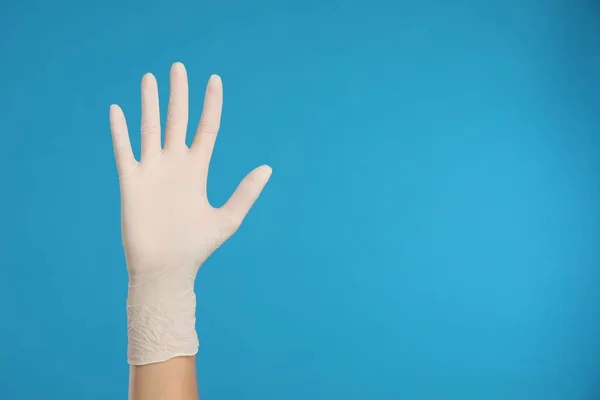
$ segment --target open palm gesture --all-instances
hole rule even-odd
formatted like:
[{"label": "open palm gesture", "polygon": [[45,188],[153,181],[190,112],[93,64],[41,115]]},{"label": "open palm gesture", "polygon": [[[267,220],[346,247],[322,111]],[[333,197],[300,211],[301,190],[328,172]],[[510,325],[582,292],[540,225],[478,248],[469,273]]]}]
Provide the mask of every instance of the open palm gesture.
[{"label": "open palm gesture", "polygon": [[162,148],[157,82],[152,74],[143,75],[142,84],[141,161],[137,161],[133,155],[124,114],[118,106],[114,105],[110,107],[110,123],[116,160],[119,174],[122,205],[122,233],[131,285],[140,286],[169,271],[178,270],[181,275],[194,278],[198,268],[214,250],[230,237],[238,228],[270,177],[271,167],[264,165],[256,168],[245,177],[229,200],[220,208],[211,207],[207,198],[206,185],[210,161],[220,124],[223,95],[221,79],[215,75],[211,76],[207,86],[201,118],[191,148],[185,142],[188,123],[188,86],[186,68],[180,63],[174,63],[170,73],[170,93],[164,143]]}]

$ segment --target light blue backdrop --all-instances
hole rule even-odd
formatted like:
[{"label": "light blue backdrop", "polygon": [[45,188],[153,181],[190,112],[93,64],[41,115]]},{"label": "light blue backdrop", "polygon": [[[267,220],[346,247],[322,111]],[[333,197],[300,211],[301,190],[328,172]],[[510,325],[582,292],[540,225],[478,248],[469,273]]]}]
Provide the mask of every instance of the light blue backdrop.
[{"label": "light blue backdrop", "polygon": [[126,399],[127,386],[125,297],[126,275],[120,240],[118,185],[108,126],[108,106],[115,102],[125,108],[137,153],[139,149],[139,87],[142,74],[151,70],[158,77],[164,110],[171,62],[185,62],[190,78],[192,128],[199,117],[204,84],[211,73],[221,73],[225,87],[224,119],[210,177],[210,199],[220,205],[247,171],[263,162],[274,166],[274,177],[239,233],[210,259],[198,276],[199,379],[203,399],[297,400],[314,399],[588,400],[600,397],[600,5],[594,1],[351,1],[347,0],[261,1],[5,1],[0,2],[0,130],[2,137],[0,231],[0,399]]}]

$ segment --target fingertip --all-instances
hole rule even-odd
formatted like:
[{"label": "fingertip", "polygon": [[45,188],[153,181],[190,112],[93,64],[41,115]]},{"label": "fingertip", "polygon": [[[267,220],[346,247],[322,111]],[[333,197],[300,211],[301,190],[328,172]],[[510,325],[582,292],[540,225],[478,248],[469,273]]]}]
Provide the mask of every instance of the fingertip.
[{"label": "fingertip", "polygon": [[111,116],[118,114],[121,110],[119,106],[116,104],[111,104],[109,108],[109,112]]},{"label": "fingertip", "polygon": [[267,178],[270,178],[272,174],[273,170],[271,166],[265,164],[260,167],[263,168],[265,171],[266,176],[267,174]]},{"label": "fingertip", "polygon": [[258,167],[254,170],[252,174],[253,176],[253,180],[257,183],[262,186],[266,185],[270,179],[272,174],[272,168],[268,165],[265,164]]},{"label": "fingertip", "polygon": [[212,93],[218,92],[222,92],[222,81],[220,76],[216,74],[212,74],[209,78],[207,85],[207,90],[211,92]]},{"label": "fingertip", "polygon": [[183,63],[179,61],[177,61],[172,64],[171,71],[185,71],[185,67]]},{"label": "fingertip", "polygon": [[150,83],[156,80],[153,74],[149,72],[146,72],[142,77],[142,83]]}]

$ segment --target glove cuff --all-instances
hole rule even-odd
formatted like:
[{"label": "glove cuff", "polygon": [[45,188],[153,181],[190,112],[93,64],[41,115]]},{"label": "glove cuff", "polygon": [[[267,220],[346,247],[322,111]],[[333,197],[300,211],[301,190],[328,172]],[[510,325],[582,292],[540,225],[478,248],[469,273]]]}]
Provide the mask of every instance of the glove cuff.
[{"label": "glove cuff", "polygon": [[175,277],[170,274],[166,274],[140,286],[129,286],[127,302],[128,336],[128,361],[130,365],[141,365],[165,361],[178,356],[193,356],[198,352],[199,343],[195,327],[195,320],[196,298],[193,290],[194,286],[194,278]]}]

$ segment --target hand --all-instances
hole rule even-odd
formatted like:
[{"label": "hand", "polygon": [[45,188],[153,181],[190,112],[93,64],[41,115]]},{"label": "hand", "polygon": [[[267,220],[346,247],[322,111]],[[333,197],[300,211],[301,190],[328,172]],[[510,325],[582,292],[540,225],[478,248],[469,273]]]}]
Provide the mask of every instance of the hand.
[{"label": "hand", "polygon": [[174,63],[170,75],[170,92],[164,146],[162,150],[157,82],[150,73],[142,78],[142,155],[138,163],[133,156],[124,114],[117,105],[110,106],[111,131],[119,175],[121,195],[122,233],[129,277],[128,312],[129,362],[136,365],[164,360],[174,356],[195,354],[198,346],[195,330],[195,300],[193,285],[199,266],[237,230],[270,177],[272,169],[265,165],[258,167],[246,176],[226,204],[220,208],[213,208],[207,199],[206,186],[209,164],[220,123],[222,104],[222,85],[219,76],[212,75],[207,85],[201,119],[192,145],[189,149],[185,142],[188,119],[188,88],[186,71],[182,63]]}]

